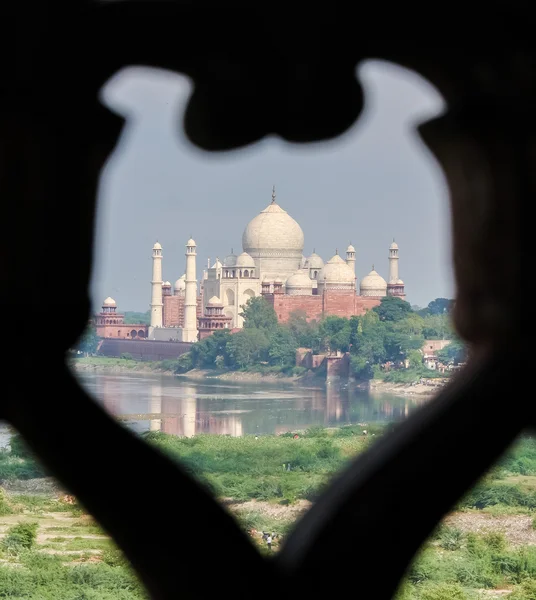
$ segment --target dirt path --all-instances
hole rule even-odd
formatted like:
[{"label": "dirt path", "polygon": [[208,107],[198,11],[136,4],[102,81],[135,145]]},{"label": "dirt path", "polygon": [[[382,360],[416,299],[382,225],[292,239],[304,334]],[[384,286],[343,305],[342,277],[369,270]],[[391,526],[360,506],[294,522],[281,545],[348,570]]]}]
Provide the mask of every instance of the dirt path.
[{"label": "dirt path", "polygon": [[533,527],[533,517],[529,515],[508,515],[496,516],[480,512],[460,512],[453,514],[446,518],[446,524],[460,529],[465,532],[472,532],[482,534],[493,532],[499,532],[503,533],[508,542],[513,546],[528,545],[536,545],[536,531]]}]

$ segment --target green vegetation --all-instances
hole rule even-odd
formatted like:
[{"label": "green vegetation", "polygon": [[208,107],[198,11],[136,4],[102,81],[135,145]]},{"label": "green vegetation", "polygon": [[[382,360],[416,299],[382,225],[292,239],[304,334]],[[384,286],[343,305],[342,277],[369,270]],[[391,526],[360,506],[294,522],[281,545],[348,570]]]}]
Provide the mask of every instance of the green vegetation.
[{"label": "green vegetation", "polygon": [[34,522],[20,522],[8,529],[6,535],[2,541],[2,546],[3,550],[9,553],[18,553],[23,550],[28,550],[32,548],[36,539],[38,523]]},{"label": "green vegetation", "polygon": [[144,311],[146,312],[126,311],[124,313],[124,324],[139,324],[150,325],[150,310]]},{"label": "green vegetation", "polygon": [[152,371],[157,372],[168,371],[172,373],[179,372],[179,368],[181,357],[178,359],[167,359],[160,361],[136,361],[130,353],[123,353],[120,358],[99,356],[92,356],[71,358],[71,364],[86,367],[110,368],[111,371],[115,368],[128,369],[134,372],[139,371],[143,372]]},{"label": "green vegetation", "polygon": [[[536,513],[536,438],[526,434],[458,505],[454,518],[486,516],[487,527],[497,519],[507,533],[497,530],[481,531],[482,518],[469,527],[463,520],[444,522],[426,543],[410,568],[397,596],[398,600],[469,600],[495,597],[493,590],[508,590],[512,600],[534,600],[536,587],[536,546],[532,546]],[[158,432],[145,434],[146,440],[183,465],[225,501],[239,522],[263,552],[268,552],[259,533],[263,531],[276,531],[275,548],[291,529],[294,522],[335,473],[382,434],[386,429],[368,423],[366,437],[361,426],[330,429],[315,428],[294,434],[234,437],[203,435],[181,439]],[[0,596],[33,600],[69,600],[85,598],[93,600],[139,599],[147,598],[124,557],[98,525],[75,504],[58,494],[7,494],[0,489],[0,526],[3,532],[0,553],[3,563],[0,567]],[[39,469],[23,442],[16,434],[11,441],[11,449],[0,453],[0,467],[18,461],[20,472],[29,474]],[[504,527],[510,518],[526,520],[525,537],[513,543]]]},{"label": "green vegetation", "polygon": [[[431,302],[428,308],[415,312],[408,303],[395,296],[382,298],[381,304],[362,316],[347,318],[328,316],[320,322],[308,322],[305,313],[298,311],[292,313],[287,323],[280,324],[272,306],[262,297],[250,298],[243,308],[244,328],[235,334],[225,331],[217,332],[194,346],[189,354],[182,356],[176,372],[183,373],[193,368],[258,371],[268,373],[300,374],[295,365],[296,350],[300,347],[310,348],[316,353],[335,351],[350,352],[352,373],[359,379],[383,378],[394,383],[410,383],[423,378],[446,376],[428,369],[423,365],[421,349],[425,339],[453,339],[452,343],[443,352],[445,362],[458,363],[464,359],[464,349],[452,330],[448,309],[452,301],[437,299]],[[407,360],[411,368],[405,368]]]},{"label": "green vegetation", "polygon": [[85,354],[94,354],[97,350],[100,339],[97,335],[95,326],[91,323],[86,329],[75,345],[72,350],[84,353]]}]

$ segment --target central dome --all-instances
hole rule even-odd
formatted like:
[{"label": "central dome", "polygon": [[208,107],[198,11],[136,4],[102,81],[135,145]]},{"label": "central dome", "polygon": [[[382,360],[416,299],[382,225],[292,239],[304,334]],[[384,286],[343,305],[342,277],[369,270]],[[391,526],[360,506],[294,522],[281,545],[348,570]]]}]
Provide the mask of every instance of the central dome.
[{"label": "central dome", "polygon": [[249,222],[243,234],[242,240],[243,250],[254,257],[261,257],[266,253],[272,254],[277,251],[284,255],[295,254],[301,259],[304,245],[304,234],[298,223],[283,209],[274,201],[262,211],[262,212]]}]

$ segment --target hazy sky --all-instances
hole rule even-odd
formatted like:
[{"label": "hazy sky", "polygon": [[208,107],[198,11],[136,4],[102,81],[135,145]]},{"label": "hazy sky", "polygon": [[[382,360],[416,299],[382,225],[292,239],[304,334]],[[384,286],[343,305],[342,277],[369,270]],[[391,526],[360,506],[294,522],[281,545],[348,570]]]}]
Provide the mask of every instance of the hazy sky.
[{"label": "hazy sky", "polygon": [[139,68],[124,69],[103,87],[103,100],[110,109],[128,117],[122,136],[102,175],[100,186],[96,252],[92,286],[93,309],[97,309],[108,294],[117,301],[119,310],[148,310],[150,300],[151,248],[157,239],[163,246],[163,277],[173,283],[185,270],[184,244],[192,234],[198,245],[198,278],[209,257],[223,259],[230,251],[241,252],[241,235],[248,222],[270,203],[272,184],[276,185],[277,201],[301,225],[305,236],[305,256],[314,250],[327,261],[338,249],[342,255],[350,242],[355,246],[358,279],[368,274],[372,264],[385,279],[388,273],[388,247],[394,236],[400,248],[400,276],[405,282],[408,302],[422,306],[438,296],[452,297],[448,203],[444,178],[435,160],[413,132],[414,125],[440,113],[444,102],[436,90],[416,74],[383,62],[370,61],[357,71],[365,89],[366,101],[363,116],[350,132],[333,142],[302,146],[271,138],[245,149],[224,154],[208,154],[192,147],[181,132],[182,112],[191,88],[188,78],[166,72]]}]

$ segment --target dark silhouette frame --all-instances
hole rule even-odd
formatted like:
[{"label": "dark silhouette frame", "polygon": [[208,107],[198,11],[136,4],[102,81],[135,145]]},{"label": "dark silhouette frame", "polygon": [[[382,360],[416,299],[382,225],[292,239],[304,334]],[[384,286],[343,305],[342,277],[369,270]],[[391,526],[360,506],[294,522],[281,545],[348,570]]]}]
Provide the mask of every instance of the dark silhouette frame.
[{"label": "dark silhouette frame", "polygon": [[[529,199],[534,197],[534,143],[535,49],[527,8],[487,6],[485,12],[457,3],[448,3],[436,17],[409,12],[407,6],[386,7],[378,3],[289,6],[231,2],[131,1],[8,3],[0,96],[0,188],[4,225],[0,243],[0,280],[10,367],[5,373],[0,415],[16,427],[49,470],[87,507],[125,552],[153,598],[274,596],[278,592],[316,598],[326,579],[344,573],[337,588],[364,598],[390,598],[415,552],[454,503],[469,489],[534,418],[520,380],[511,378],[529,336],[521,336],[519,301],[531,283],[526,258],[529,237],[522,229]],[[297,526],[275,559],[262,558],[225,510],[182,469],[117,424],[85,394],[65,364],[65,354],[84,330],[90,311],[88,288],[91,270],[95,201],[99,173],[118,140],[124,120],[99,104],[98,91],[113,74],[127,65],[146,65],[185,73],[195,82],[182,125],[196,147],[213,152],[241,147],[274,133],[291,142],[305,143],[332,138],[346,131],[361,114],[363,92],[355,76],[355,65],[367,58],[381,58],[415,70],[439,88],[449,106],[445,114],[419,127],[419,134],[441,164],[451,190],[454,260],[457,289],[455,320],[460,335],[471,344],[471,362],[437,398],[372,447],[343,472]],[[71,320],[45,340],[35,336],[35,324],[49,320],[57,308],[53,291],[69,279]],[[31,272],[36,294],[20,294],[20,280]],[[140,515],[178,514],[160,525],[151,518],[139,528]],[[225,585],[236,573],[252,582],[241,587]],[[73,411],[80,420],[75,432],[70,427]],[[187,575],[203,570],[202,590],[198,578]],[[510,399],[507,411],[498,410],[504,398]],[[32,355],[30,378],[25,357]],[[214,539],[226,539],[226,551]]]}]

